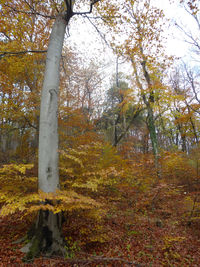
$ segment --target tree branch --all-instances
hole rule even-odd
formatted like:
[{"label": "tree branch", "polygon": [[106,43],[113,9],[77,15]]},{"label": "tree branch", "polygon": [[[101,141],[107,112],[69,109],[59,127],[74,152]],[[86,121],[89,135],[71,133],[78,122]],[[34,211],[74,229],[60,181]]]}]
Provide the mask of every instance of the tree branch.
[{"label": "tree branch", "polygon": [[96,24],[92,22],[90,16],[89,18],[86,14],[85,16],[91,24],[95,29],[96,31],[105,43],[108,47],[110,47],[105,37],[105,36],[106,35],[101,32],[100,31],[96,25],[94,25]]},{"label": "tree branch", "polygon": [[83,12],[73,12],[74,15],[82,15],[91,14],[93,9],[93,7],[96,3],[102,1],[100,0],[93,0],[92,2],[91,0],[90,7],[89,11]]},{"label": "tree branch", "polygon": [[27,11],[19,10],[9,5],[5,4],[5,6],[9,8],[15,12],[29,15],[36,15],[41,16],[45,18],[55,19],[57,17],[53,16],[47,15],[34,11],[36,10],[31,11]]},{"label": "tree branch", "polygon": [[0,33],[4,35],[10,42],[11,40],[11,39],[5,32],[1,31]]},{"label": "tree branch", "polygon": [[140,109],[136,110],[135,114],[134,112],[132,119],[131,117],[131,120],[125,130],[125,131],[122,132],[122,133],[117,139],[113,145],[113,146],[117,146],[117,145],[126,134],[130,128],[134,121],[141,112],[145,110],[145,108]]},{"label": "tree branch", "polygon": [[26,50],[24,51],[19,51],[15,52],[7,51],[0,51],[0,58],[4,56],[10,56],[8,55],[13,56],[17,56],[29,53],[45,53],[48,51],[46,50]]},{"label": "tree branch", "polygon": [[32,124],[29,119],[25,116],[24,117],[25,121],[29,124],[28,125],[36,130],[38,129],[38,127]]}]

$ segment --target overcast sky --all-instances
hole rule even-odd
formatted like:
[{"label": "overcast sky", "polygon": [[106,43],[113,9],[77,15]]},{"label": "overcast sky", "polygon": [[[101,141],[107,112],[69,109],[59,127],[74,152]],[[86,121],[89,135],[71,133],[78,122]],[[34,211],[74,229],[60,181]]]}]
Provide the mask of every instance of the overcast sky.
[{"label": "overcast sky", "polygon": [[[78,17],[78,21],[71,22],[70,29],[70,36],[66,40],[67,45],[71,45],[76,47],[79,52],[86,61],[89,59],[93,60],[97,63],[104,64],[107,69],[107,72],[110,76],[110,72],[115,72],[115,66],[116,56],[114,56],[92,27],[88,23],[84,23],[82,19]],[[165,30],[167,41],[166,52],[170,55],[174,55],[178,57],[183,57],[186,61],[189,54],[188,50],[189,47],[184,40],[184,36],[179,29],[175,26],[175,22],[181,25],[183,25],[184,29],[188,28],[189,30],[194,28],[195,24],[193,20],[189,14],[181,8],[179,4],[175,3],[169,3],[169,0],[152,0],[152,3],[156,6],[164,10],[165,16],[171,20],[168,26]],[[121,65],[121,71],[124,70],[125,66]]]},{"label": "overcast sky", "polygon": [[181,31],[175,24],[176,23],[183,27],[184,29],[188,31],[195,30],[195,26],[194,20],[183,8],[179,3],[169,3],[169,0],[159,1],[161,0],[153,0],[156,4],[158,7],[163,9],[166,16],[166,17],[170,19],[170,25],[167,31],[168,36],[167,49],[167,50],[169,54],[173,54],[179,57],[187,57],[189,52],[189,46],[185,41],[185,37],[183,33]]}]

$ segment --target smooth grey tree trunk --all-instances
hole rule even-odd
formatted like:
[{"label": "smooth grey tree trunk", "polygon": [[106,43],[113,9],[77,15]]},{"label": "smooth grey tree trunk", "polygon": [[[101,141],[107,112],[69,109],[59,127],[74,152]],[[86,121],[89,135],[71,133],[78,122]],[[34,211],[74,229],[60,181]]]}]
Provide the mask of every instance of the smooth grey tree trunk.
[{"label": "smooth grey tree trunk", "polygon": [[[60,63],[66,27],[73,15],[78,14],[73,12],[73,6],[76,1],[68,0],[63,1],[66,5],[66,10],[58,14],[54,23],[50,37],[47,55],[44,79],[42,91],[40,110],[39,144],[39,154],[38,185],[38,189],[46,193],[55,192],[60,187],[59,183],[58,162],[58,103],[59,87]],[[25,260],[29,260],[40,254],[41,252],[47,255],[60,254],[64,257],[65,249],[65,245],[61,230],[62,222],[61,213],[55,215],[52,211],[46,210],[40,210],[36,222],[33,227],[32,231],[29,232],[29,238],[30,242],[21,250],[27,253]],[[93,0],[90,4],[90,11],[85,13],[91,13],[93,5],[101,0]],[[51,201],[46,200],[46,203],[51,204]]]},{"label": "smooth grey tree trunk", "polygon": [[[44,192],[55,192],[59,187],[58,158],[58,103],[59,85],[60,63],[66,27],[69,20],[64,19],[63,14],[59,14],[56,19],[52,29],[47,53],[45,73],[41,99],[40,118],[39,141],[39,166],[38,189]],[[31,230],[28,234],[28,239],[31,241],[21,250],[27,253],[25,260],[30,260],[39,255],[41,252],[47,255],[60,254],[63,256],[65,250],[64,245],[64,240],[62,236],[61,223],[62,219],[60,214],[54,214],[53,212],[46,210],[41,210],[38,215],[36,222]]]},{"label": "smooth grey tree trunk", "polygon": [[65,32],[67,23],[63,16],[58,15],[54,24],[51,35],[47,54],[44,80],[42,92],[41,102],[40,117],[39,140],[39,189],[45,192],[55,192],[59,187],[58,160],[58,118],[57,120],[58,112],[58,105],[59,83],[59,76],[60,62],[62,51]]}]

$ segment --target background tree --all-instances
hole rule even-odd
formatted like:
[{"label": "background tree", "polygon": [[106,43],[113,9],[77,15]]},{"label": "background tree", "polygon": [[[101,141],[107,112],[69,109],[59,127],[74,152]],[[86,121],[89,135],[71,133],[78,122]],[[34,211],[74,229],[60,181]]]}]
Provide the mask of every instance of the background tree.
[{"label": "background tree", "polygon": [[[22,1],[15,1],[12,3],[4,1],[1,11],[1,35],[0,39],[1,45],[1,63],[0,67],[1,75],[1,96],[2,98],[1,105],[3,112],[2,116],[1,131],[2,153],[7,160],[11,155],[18,158],[20,154],[27,159],[33,157],[34,151],[37,147],[38,143],[39,121],[39,102],[41,83],[43,75],[44,65],[44,55],[47,45],[48,30],[51,25],[50,21],[44,24],[44,18],[33,12],[37,8],[38,12],[43,12],[47,11],[46,6],[42,2],[40,6],[36,3],[26,3]],[[28,136],[35,136],[30,143]],[[12,23],[16,27],[11,27]]]},{"label": "background tree", "polygon": [[[144,104],[146,111],[146,119],[147,125],[150,135],[153,153],[155,158],[155,166],[158,167],[158,162],[159,148],[156,125],[156,120],[159,116],[159,106],[161,107],[167,92],[167,89],[162,81],[163,81],[163,76],[162,74],[167,66],[167,57],[165,57],[162,42],[162,23],[164,15],[162,11],[152,6],[150,1],[126,1],[123,5],[123,19],[120,21],[125,24],[123,29],[120,23],[118,27],[109,22],[110,27],[114,28],[116,32],[120,32],[123,33],[124,28],[126,31],[125,40],[123,40],[122,44],[119,44],[118,40],[112,42],[112,44],[118,53],[126,57],[131,62],[134,76],[133,86],[139,98],[139,102]],[[165,108],[161,111],[164,112]]]}]

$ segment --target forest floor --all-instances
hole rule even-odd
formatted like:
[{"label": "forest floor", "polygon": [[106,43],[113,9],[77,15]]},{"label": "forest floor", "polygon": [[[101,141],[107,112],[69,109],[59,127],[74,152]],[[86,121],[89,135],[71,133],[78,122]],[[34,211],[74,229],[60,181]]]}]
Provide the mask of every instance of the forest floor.
[{"label": "forest floor", "polygon": [[[71,243],[72,253],[66,258],[46,258],[41,256],[37,258],[31,263],[23,263],[22,259],[24,255],[20,250],[22,244],[12,242],[24,236],[31,224],[31,217],[20,219],[21,214],[16,213],[10,216],[4,218],[0,218],[0,267],[15,266],[97,266],[154,266],[152,267],[161,266],[192,266],[190,267],[200,266],[200,223],[198,219],[190,221],[194,208],[191,203],[189,213],[183,203],[186,193],[190,200],[196,192],[187,192],[183,186],[178,190],[173,185],[161,183],[157,187],[146,194],[140,194],[138,198],[130,192],[132,191],[127,191],[124,197],[107,202],[108,208],[101,225],[101,230],[105,236],[104,242],[99,236],[96,242],[86,242],[78,243],[79,235],[79,230],[83,232],[83,219],[72,215],[66,224],[65,222],[63,228],[64,235],[68,237]],[[91,225],[86,219],[85,224],[85,233],[90,232],[93,227],[98,227]]]}]

